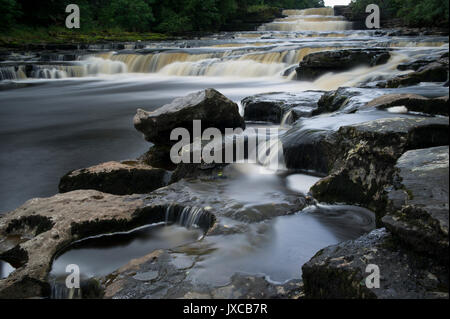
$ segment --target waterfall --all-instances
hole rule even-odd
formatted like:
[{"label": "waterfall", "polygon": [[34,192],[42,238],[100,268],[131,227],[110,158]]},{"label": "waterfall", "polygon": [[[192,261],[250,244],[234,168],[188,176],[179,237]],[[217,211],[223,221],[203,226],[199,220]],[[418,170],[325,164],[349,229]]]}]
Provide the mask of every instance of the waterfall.
[{"label": "waterfall", "polygon": [[213,224],[215,219],[214,215],[213,215],[206,210],[202,208],[193,206],[181,206],[177,204],[171,204],[166,208],[165,217],[165,223],[167,224],[174,223],[187,228],[198,228],[202,229],[206,232]]},{"label": "waterfall", "polygon": [[352,23],[348,21],[342,16],[334,16],[334,8],[311,8],[313,9],[297,10],[284,10],[283,14],[288,17],[279,19],[259,27],[258,31],[316,31],[320,32],[325,31],[347,30],[352,29]]},{"label": "waterfall", "polygon": [[281,127],[288,127],[294,123],[295,121],[294,117],[293,112],[294,111],[290,110],[283,115],[281,123]]}]

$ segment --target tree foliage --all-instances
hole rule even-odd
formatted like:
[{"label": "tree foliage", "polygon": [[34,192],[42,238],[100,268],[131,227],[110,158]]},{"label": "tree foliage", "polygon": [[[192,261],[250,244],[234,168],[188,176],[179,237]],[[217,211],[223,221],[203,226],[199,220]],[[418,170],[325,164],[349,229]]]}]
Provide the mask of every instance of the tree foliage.
[{"label": "tree foliage", "polygon": [[324,6],[323,0],[76,0],[0,0],[3,21],[2,26],[10,27],[17,22],[24,25],[45,27],[56,26],[63,26],[66,17],[65,8],[69,3],[77,3],[80,7],[82,28],[118,28],[129,31],[157,31],[167,33],[174,33],[196,31],[216,31],[233,20],[237,12],[245,19],[246,14],[256,14],[269,8],[301,9],[311,7],[319,7]]},{"label": "tree foliage", "polygon": [[397,18],[402,20],[405,25],[416,27],[431,26],[448,26],[449,4],[448,0],[352,0],[351,5],[353,14],[356,16],[364,15],[366,6],[373,3],[379,5],[382,19],[390,19]]}]

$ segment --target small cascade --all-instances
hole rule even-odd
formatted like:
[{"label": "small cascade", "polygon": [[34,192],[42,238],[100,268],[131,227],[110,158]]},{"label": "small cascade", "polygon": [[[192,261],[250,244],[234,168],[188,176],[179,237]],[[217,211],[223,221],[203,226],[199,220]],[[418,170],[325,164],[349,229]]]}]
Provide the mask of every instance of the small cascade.
[{"label": "small cascade", "polygon": [[214,216],[206,210],[202,208],[198,207],[194,207],[188,206],[182,207],[178,205],[174,204],[175,205],[170,205],[166,208],[165,219],[165,223],[168,224],[174,223],[189,229],[193,228],[198,229],[198,228],[202,229],[206,232],[214,223]]},{"label": "small cascade", "polygon": [[348,21],[343,17],[334,15],[334,8],[316,8],[301,10],[284,10],[282,14],[288,17],[282,18],[261,26],[258,31],[313,31],[319,32],[328,31],[340,31],[352,29],[352,23]]},{"label": "small cascade", "polygon": [[67,287],[63,280],[61,280],[57,281],[54,277],[50,283],[51,290],[50,299],[82,299],[82,289],[80,288],[67,288]]},{"label": "small cascade", "polygon": [[3,80],[16,80],[25,79],[26,75],[23,69],[23,66],[7,66],[5,67],[0,67],[0,81]]},{"label": "small cascade", "polygon": [[290,127],[295,121],[294,114],[292,110],[289,110],[283,115],[281,123],[281,127]]}]

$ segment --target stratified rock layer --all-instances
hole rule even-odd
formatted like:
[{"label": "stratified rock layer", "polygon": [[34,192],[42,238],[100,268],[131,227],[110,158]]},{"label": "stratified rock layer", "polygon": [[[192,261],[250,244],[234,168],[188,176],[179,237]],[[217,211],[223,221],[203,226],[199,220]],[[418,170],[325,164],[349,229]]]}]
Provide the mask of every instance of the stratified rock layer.
[{"label": "stratified rock layer", "polygon": [[169,174],[165,170],[152,167],[138,162],[130,161],[122,163],[114,162],[109,162],[83,169],[72,171],[62,177],[59,186],[59,190],[63,193],[83,189],[91,189],[117,195],[121,195],[142,194],[147,193],[159,188],[166,186],[170,178]]},{"label": "stratified rock layer", "polygon": [[394,177],[394,186],[388,190],[389,212],[382,220],[383,224],[397,237],[415,251],[431,255],[436,259],[448,262],[449,239],[448,234],[449,212],[449,146],[432,148],[409,151],[402,155],[395,166],[398,171]]},{"label": "stratified rock layer", "polygon": [[312,53],[305,57],[296,70],[297,74],[297,79],[302,80],[313,80],[328,72],[345,71],[358,66],[375,66],[384,64],[390,59],[390,54],[388,50],[382,49],[348,49],[344,50],[328,51]]}]

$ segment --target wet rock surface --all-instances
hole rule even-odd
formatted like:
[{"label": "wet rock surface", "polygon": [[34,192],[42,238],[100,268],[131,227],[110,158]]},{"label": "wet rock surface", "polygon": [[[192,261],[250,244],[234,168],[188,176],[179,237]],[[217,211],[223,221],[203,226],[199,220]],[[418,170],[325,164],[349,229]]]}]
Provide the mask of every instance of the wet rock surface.
[{"label": "wet rock surface", "polygon": [[278,285],[269,283],[261,276],[255,276],[240,274],[235,274],[227,285],[216,286],[204,284],[200,285],[190,280],[189,273],[199,260],[199,256],[191,256],[185,253],[172,251],[157,250],[146,256],[134,260],[101,280],[105,287],[105,298],[122,299],[170,298],[197,299],[216,299],[287,298],[299,298],[302,294],[302,285],[300,280],[294,280],[287,283]]},{"label": "wet rock surface", "polygon": [[444,82],[448,81],[449,67],[449,60],[448,53],[436,61],[426,64],[415,71],[414,72],[399,76],[389,80],[386,82],[385,87],[390,88],[395,88],[414,85],[423,82]]},{"label": "wet rock surface", "polygon": [[448,96],[445,96],[437,98],[427,98],[420,95],[414,94],[388,94],[375,99],[367,103],[366,107],[375,107],[381,109],[388,109],[394,107],[399,107],[403,106],[409,111],[418,112],[435,115],[444,115],[448,116],[449,112]]},{"label": "wet rock surface", "polygon": [[391,56],[388,50],[382,49],[348,49],[346,50],[342,50],[318,52],[307,55],[296,70],[298,80],[313,80],[328,72],[344,71],[359,66],[375,66],[385,64]]},{"label": "wet rock surface", "polygon": [[354,125],[341,127],[336,134],[337,140],[334,154],[339,154],[330,175],[318,182],[311,190],[314,197],[320,201],[329,202],[337,202],[358,203],[376,212],[378,223],[385,212],[386,200],[383,195],[384,187],[392,182],[394,171],[394,166],[398,158],[408,150],[443,145],[448,145],[448,118],[400,118],[382,119]]},{"label": "wet rock surface", "polygon": [[270,122],[278,124],[282,122],[284,115],[290,111],[290,118],[286,119],[291,123],[302,117],[310,117],[317,108],[317,102],[323,93],[322,91],[307,91],[299,93],[267,93],[244,98],[241,103],[244,109],[244,119],[247,121],[259,121]]},{"label": "wet rock surface", "polygon": [[57,252],[74,241],[90,236],[106,232],[129,229],[145,220],[163,220],[165,217],[143,213],[144,202],[136,196],[116,196],[92,190],[81,190],[44,198],[32,199],[14,211],[0,218],[0,235],[3,240],[14,239],[14,245],[1,245],[0,258],[11,261],[17,268],[9,277],[0,281],[0,298],[24,298],[44,296],[48,296],[50,292],[47,276],[50,270],[53,257]]},{"label": "wet rock surface", "polygon": [[171,175],[165,170],[152,167],[136,161],[127,161],[122,163],[116,162],[108,162],[91,167],[70,172],[61,178],[58,190],[62,193],[83,189],[91,189],[116,195],[126,195],[147,193],[167,185]]},{"label": "wet rock surface", "polygon": [[203,129],[212,127],[217,128],[224,132],[226,128],[245,128],[244,119],[240,116],[238,106],[233,102],[214,89],[207,89],[187,96],[175,99],[172,103],[165,105],[153,112],[149,112],[139,109],[134,119],[134,124],[136,129],[145,135],[146,140],[157,145],[171,145],[176,142],[170,140],[170,135],[173,129],[178,128],[186,128],[193,137],[193,120],[202,120],[201,124]]},{"label": "wet rock surface", "polygon": [[436,259],[448,262],[448,255],[449,241],[448,237],[449,205],[448,197],[449,191],[449,146],[440,147],[408,151],[400,157],[395,166],[398,171],[394,177],[394,186],[388,189],[389,213],[382,220],[383,224],[399,239],[410,246],[412,250],[432,256]]},{"label": "wet rock surface", "polygon": [[[398,244],[389,232],[384,229],[378,229],[353,241],[348,241],[337,245],[328,247],[320,251],[307,263],[302,267],[305,293],[306,298],[337,299],[343,298],[350,299],[359,299],[363,298],[372,299],[423,299],[448,298],[448,268],[437,263],[432,259],[418,255]],[[380,287],[376,289],[367,288],[366,279],[373,270],[366,272],[367,266],[370,264],[378,266],[380,273]]]},{"label": "wet rock surface", "polygon": [[286,167],[290,169],[300,169],[314,171],[326,175],[331,172],[340,151],[336,150],[336,135],[334,131],[320,130],[297,130],[295,127],[289,131],[281,138]]}]

